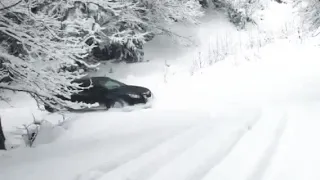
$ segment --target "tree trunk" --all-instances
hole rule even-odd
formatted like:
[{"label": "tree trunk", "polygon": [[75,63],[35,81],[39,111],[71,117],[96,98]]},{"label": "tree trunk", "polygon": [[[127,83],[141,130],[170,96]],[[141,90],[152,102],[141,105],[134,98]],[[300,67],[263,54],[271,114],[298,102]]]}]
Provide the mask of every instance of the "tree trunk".
[{"label": "tree trunk", "polygon": [[6,149],[5,146],[5,138],[2,127],[1,122],[1,117],[0,120],[0,150],[5,150]]}]

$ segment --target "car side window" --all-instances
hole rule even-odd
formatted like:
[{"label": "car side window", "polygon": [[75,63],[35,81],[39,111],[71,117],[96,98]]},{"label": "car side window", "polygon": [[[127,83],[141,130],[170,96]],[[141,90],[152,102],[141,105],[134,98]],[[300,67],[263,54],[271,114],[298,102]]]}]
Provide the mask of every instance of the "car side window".
[{"label": "car side window", "polygon": [[108,89],[113,89],[118,88],[122,86],[121,84],[115,81],[109,80],[105,82],[104,86]]}]

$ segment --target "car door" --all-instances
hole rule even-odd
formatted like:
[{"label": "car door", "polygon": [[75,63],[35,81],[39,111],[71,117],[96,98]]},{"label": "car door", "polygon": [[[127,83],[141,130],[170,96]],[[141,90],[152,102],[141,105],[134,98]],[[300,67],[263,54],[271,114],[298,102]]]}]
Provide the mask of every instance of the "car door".
[{"label": "car door", "polygon": [[92,88],[91,89],[89,93],[88,92],[90,100],[96,102],[101,103],[105,103],[107,95],[107,89],[105,89],[105,88],[98,85],[97,85]]},{"label": "car door", "polygon": [[94,101],[92,97],[90,96],[92,96],[92,92],[91,88],[89,89],[83,90],[82,92],[72,95],[72,101],[77,102],[91,103],[90,104],[94,103]]}]

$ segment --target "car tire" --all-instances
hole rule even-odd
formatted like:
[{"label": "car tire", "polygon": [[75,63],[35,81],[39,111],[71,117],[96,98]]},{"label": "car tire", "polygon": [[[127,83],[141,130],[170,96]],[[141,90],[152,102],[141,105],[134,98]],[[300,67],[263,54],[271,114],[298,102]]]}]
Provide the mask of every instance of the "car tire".
[{"label": "car tire", "polygon": [[123,108],[124,107],[126,103],[122,100],[117,100],[113,102],[111,106],[111,108],[118,108],[116,109],[120,108]]}]

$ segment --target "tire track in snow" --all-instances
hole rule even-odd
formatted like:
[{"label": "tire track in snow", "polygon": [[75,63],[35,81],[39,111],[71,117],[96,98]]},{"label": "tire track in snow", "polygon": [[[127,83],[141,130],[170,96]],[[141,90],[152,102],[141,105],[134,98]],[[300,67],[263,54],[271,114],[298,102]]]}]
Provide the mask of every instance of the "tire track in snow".
[{"label": "tire track in snow", "polygon": [[[94,168],[83,174],[79,175],[74,179],[79,180],[96,180],[101,178],[107,174],[121,168],[121,167],[131,163],[149,153],[162,146],[171,142],[177,141],[179,139],[186,139],[194,137],[200,138],[207,133],[210,129],[207,127],[203,125],[191,125],[191,127],[189,127],[159,142],[153,144],[153,145],[146,147],[144,147],[134,152],[135,153],[126,154],[122,157],[120,157],[121,160],[117,162],[111,163],[113,162],[108,162],[104,165],[99,166]],[[199,134],[199,131],[203,133]],[[193,140],[197,140],[196,138]]]},{"label": "tire track in snow", "polygon": [[[254,115],[251,121],[247,124],[241,126],[236,127],[232,127],[235,122],[240,119],[235,119],[236,121],[229,122],[232,124],[224,124],[225,127],[222,127],[222,131],[218,132],[213,132],[207,137],[203,139],[187,151],[180,155],[176,158],[169,164],[161,169],[149,179],[151,180],[161,180],[165,179],[184,180],[198,180],[202,177],[214,166],[218,164],[223,161],[242,138],[260,119],[261,113],[260,111]],[[210,145],[210,143],[215,140],[217,140],[214,144]],[[231,129],[225,129],[231,126]]]},{"label": "tire track in snow", "polygon": [[[261,111],[255,111],[248,117],[246,116],[240,120],[238,115],[231,114],[232,120],[228,119],[229,114],[223,114],[218,122],[212,121],[215,119],[210,119],[210,121],[202,121],[200,125],[195,126],[188,129],[171,138],[167,138],[167,140],[152,147],[142,153],[135,154],[135,157],[127,158],[111,168],[109,162],[97,168],[94,168],[79,176],[76,180],[110,180],[108,179],[117,180],[140,180],[153,179],[154,175],[157,175],[157,172],[163,169],[168,169],[167,166],[170,168],[173,161],[182,156],[182,160],[189,164],[190,164],[188,158],[195,155],[194,149],[199,153],[204,153],[204,156],[201,155],[196,162],[197,166],[194,166],[191,170],[180,168],[186,171],[182,173],[189,175],[196,171],[199,172],[199,167],[204,161],[206,166],[209,158],[213,156],[219,159],[223,153],[226,157],[228,153],[232,149],[247,131],[259,121],[261,115]],[[206,150],[206,145],[217,138],[218,142],[213,146]],[[227,146],[220,147],[223,142],[227,142]],[[163,179],[176,179],[168,174],[169,177]],[[173,166],[173,170],[180,166]],[[212,168],[210,167],[204,169],[210,170]],[[162,180],[161,175],[157,178]],[[179,178],[183,180],[187,178]]]},{"label": "tire track in snow", "polygon": [[258,124],[248,133],[246,134],[223,162],[217,166],[213,167],[201,180],[227,180],[231,179],[244,180],[258,180],[262,178],[264,173],[268,166],[273,155],[277,148],[282,135],[286,127],[287,120],[286,115],[283,111],[275,111],[275,109],[271,108],[271,111],[265,110],[265,112]]},{"label": "tire track in snow", "polygon": [[280,121],[278,126],[275,132],[275,135],[272,141],[267,149],[265,150],[264,155],[261,159],[259,163],[256,167],[252,174],[247,180],[258,180],[262,179],[274,156],[275,153],[278,148],[280,141],[284,133],[287,123],[288,119],[287,118],[287,114],[285,113]]},{"label": "tire track in snow", "polygon": [[253,128],[254,128],[257,123],[258,123],[261,116],[261,112],[260,112],[255,119],[256,119],[253,123],[249,125],[247,129],[244,129],[242,132],[241,130],[237,132],[236,139],[224,149],[221,149],[219,153],[217,153],[221,156],[217,157],[216,154],[215,154],[207,159],[202,165],[198,166],[197,170],[191,175],[186,179],[189,180],[199,180],[203,178],[210,170],[221,163],[230,153],[243,137]]},{"label": "tire track in snow", "polygon": [[94,180],[98,179],[106,173],[113,170],[130,161],[149,151],[150,151],[156,146],[177,136],[193,128],[195,128],[191,125],[181,130],[180,130],[176,133],[165,138],[143,146],[132,152],[126,154],[120,155],[120,157],[113,159],[115,160],[108,161],[85,172],[77,175],[74,180]]},{"label": "tire track in snow", "polygon": [[152,151],[145,153],[137,158],[130,161],[118,168],[114,170],[109,172],[99,179],[103,180],[107,180],[111,179],[116,180],[128,180],[126,179],[135,180],[143,180],[147,179],[155,173],[159,169],[164,166],[173,159],[177,156],[185,151],[191,146],[195,144],[199,141],[204,137],[208,135],[214,127],[215,124],[207,125],[211,122],[207,122],[206,124],[196,127],[185,133],[175,137],[163,143],[152,149]]}]

